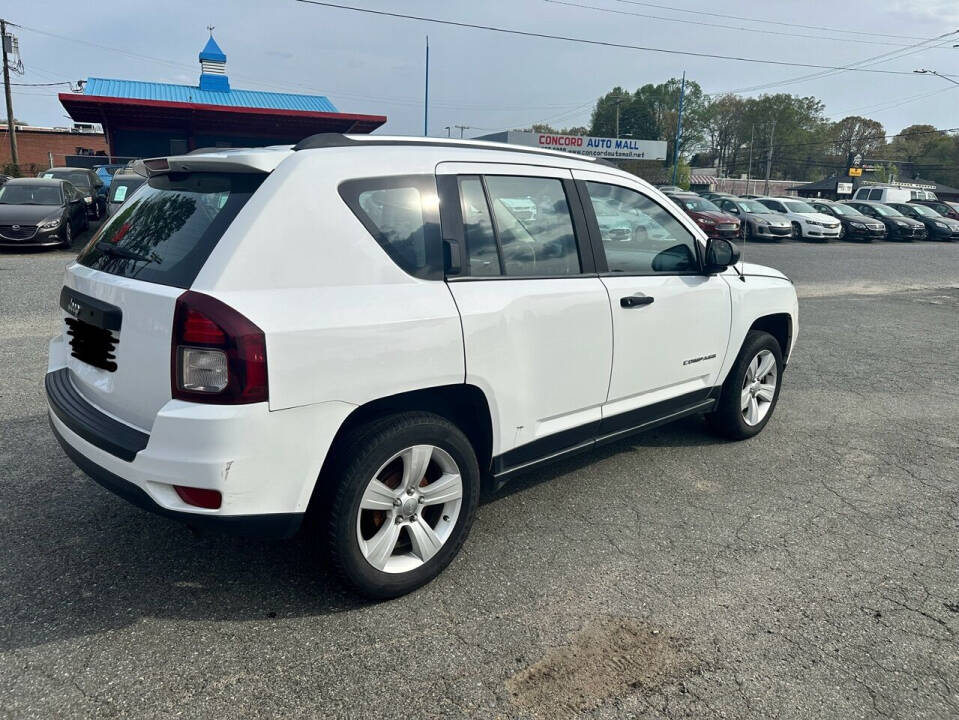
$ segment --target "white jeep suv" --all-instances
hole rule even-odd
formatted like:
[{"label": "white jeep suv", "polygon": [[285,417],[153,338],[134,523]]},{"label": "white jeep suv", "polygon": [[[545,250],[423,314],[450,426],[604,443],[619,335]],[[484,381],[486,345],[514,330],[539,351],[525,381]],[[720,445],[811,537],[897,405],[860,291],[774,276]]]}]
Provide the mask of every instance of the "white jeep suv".
[{"label": "white jeep suv", "polygon": [[762,197],[756,200],[772,210],[784,214],[792,225],[794,239],[800,240],[807,239],[826,241],[839,238],[841,231],[841,225],[840,221],[829,215],[819,212],[809,204],[800,199],[794,198],[784,198]]},{"label": "white jeep suv", "polygon": [[[490,143],[320,134],[291,147],[212,151],[143,161],[147,179],[66,269],[60,300],[64,331],[51,342],[46,384],[52,428],[68,456],[96,481],[143,508],[188,522],[274,536],[292,535],[310,510],[341,576],[368,596],[383,598],[408,592],[433,578],[450,562],[468,536],[483,482],[494,488],[518,471],[694,413],[706,413],[711,426],[730,439],[754,436],[770,420],[797,331],[797,298],[792,283],[777,270],[738,263],[738,252],[726,239],[711,240],[663,194],[632,175],[588,158]],[[628,227],[652,228],[615,241],[601,233],[593,203]]]}]

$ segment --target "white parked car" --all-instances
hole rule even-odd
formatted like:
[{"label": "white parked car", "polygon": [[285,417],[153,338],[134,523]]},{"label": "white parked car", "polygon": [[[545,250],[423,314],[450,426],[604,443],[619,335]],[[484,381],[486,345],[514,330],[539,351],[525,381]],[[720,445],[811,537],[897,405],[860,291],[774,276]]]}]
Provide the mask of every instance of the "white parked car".
[{"label": "white parked car", "polygon": [[[745,439],[761,431],[773,413],[797,331],[797,297],[791,282],[777,270],[742,263],[728,239],[711,240],[660,192],[630,174],[573,155],[488,143],[320,134],[291,147],[217,151],[144,161],[150,179],[103,227],[66,271],[61,296],[63,332],[51,342],[46,384],[52,428],[67,454],[94,479],[139,506],[191,523],[285,537],[298,529],[307,511],[316,513],[336,569],[359,591],[378,599],[406,593],[436,576],[458,552],[473,522],[482,483],[495,487],[519,471],[691,414],[706,413],[711,426],[728,438]],[[621,207],[624,225],[656,228],[623,242],[603,237],[592,205],[601,200],[604,214]],[[525,223],[510,212],[510,198],[538,197],[535,222]]]},{"label": "white parked car", "polygon": [[792,225],[794,239],[811,239],[825,241],[839,238],[841,230],[841,222],[834,217],[816,211],[811,205],[799,199],[787,198],[761,197],[756,200],[772,210],[785,215]]}]

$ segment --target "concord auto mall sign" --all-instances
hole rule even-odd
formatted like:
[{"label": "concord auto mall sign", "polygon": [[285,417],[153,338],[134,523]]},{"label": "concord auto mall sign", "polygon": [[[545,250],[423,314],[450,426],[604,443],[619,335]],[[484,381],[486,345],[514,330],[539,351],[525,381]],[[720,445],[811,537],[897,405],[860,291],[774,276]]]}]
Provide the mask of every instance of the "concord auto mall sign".
[{"label": "concord auto mall sign", "polygon": [[563,151],[592,157],[620,159],[647,160],[666,160],[667,141],[640,140],[631,138],[614,138],[590,136],[562,135],[558,134],[517,131],[508,131],[506,141],[508,143]]}]

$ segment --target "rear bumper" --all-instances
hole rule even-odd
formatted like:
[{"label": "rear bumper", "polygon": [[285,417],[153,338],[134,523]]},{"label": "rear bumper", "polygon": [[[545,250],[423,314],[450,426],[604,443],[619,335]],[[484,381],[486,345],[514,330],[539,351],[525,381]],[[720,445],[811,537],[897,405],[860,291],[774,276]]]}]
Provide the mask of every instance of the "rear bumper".
[{"label": "rear bumper", "polygon": [[171,510],[157,503],[150,495],[137,485],[96,464],[65,439],[51,416],[50,423],[56,438],[66,454],[82,471],[99,484],[134,505],[142,509],[198,527],[223,531],[239,535],[278,538],[290,537],[298,531],[304,518],[304,513],[286,513],[228,516]]},{"label": "rear bumper", "polygon": [[[51,427],[69,457],[94,480],[140,507],[196,525],[202,525],[257,535],[286,535],[295,531],[306,512],[319,472],[335,434],[354,406],[334,401],[271,412],[265,403],[231,406],[206,405],[170,400],[157,414],[148,433],[105,414],[86,399],[76,386],[69,369],[53,366],[46,379]],[[176,485],[220,491],[223,505],[214,511],[186,504],[175,491]]]}]

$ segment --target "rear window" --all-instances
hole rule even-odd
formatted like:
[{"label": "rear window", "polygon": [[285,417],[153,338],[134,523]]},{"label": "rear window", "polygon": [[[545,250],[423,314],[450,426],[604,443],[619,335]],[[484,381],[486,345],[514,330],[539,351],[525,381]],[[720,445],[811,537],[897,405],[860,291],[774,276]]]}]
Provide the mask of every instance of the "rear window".
[{"label": "rear window", "polygon": [[59,179],[67,181],[79,188],[88,188],[92,186],[92,182],[88,173],[80,171],[46,171],[41,176],[46,179]]},{"label": "rear window", "polygon": [[108,201],[112,203],[122,203],[132,195],[135,190],[145,182],[145,178],[138,176],[127,176],[119,177],[115,176],[110,188]]},{"label": "rear window", "polygon": [[258,174],[230,174],[196,173],[163,175],[149,179],[130,201],[109,219],[80,254],[78,261],[81,265],[116,275],[174,287],[189,288],[226,229],[266,177]]}]

